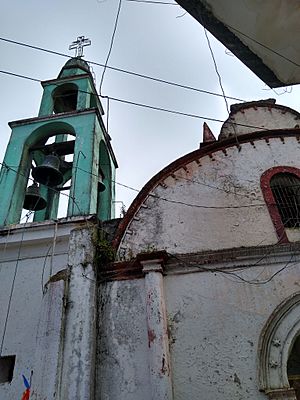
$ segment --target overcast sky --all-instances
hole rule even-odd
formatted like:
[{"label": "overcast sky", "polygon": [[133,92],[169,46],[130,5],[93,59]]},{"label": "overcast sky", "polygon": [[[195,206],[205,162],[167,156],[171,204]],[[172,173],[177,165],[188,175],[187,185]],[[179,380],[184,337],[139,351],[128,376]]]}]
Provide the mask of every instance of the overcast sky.
[{"label": "overcast sky", "polygon": [[[148,4],[123,0],[109,65],[131,71],[213,92],[221,93],[218,81],[203,29],[200,24],[176,5]],[[108,52],[117,11],[119,0],[88,0],[84,2],[76,0],[12,0],[2,2],[0,22],[2,37],[72,55],[68,50],[69,44],[79,36],[84,35],[92,40],[92,46],[85,48],[85,59],[104,64]],[[199,119],[150,110],[111,101],[108,130],[119,165],[117,172],[117,181],[140,190],[154,174],[177,158],[199,147],[204,119]],[[102,88],[103,95],[217,119],[224,120],[228,117],[224,99],[162,84],[113,71],[107,69]],[[226,95],[246,100],[252,100],[273,97],[280,103],[299,110],[299,86],[294,86],[292,90],[277,89],[278,96],[235,57],[229,54],[221,44],[209,35]],[[0,73],[1,86],[0,97],[0,160],[2,162],[10,134],[9,121],[37,116],[42,93],[41,84]],[[56,78],[66,58],[0,41],[1,61],[0,69],[42,80]],[[137,193],[118,185],[116,200],[124,202],[127,209]],[[93,66],[98,90],[102,71],[101,67]],[[218,135],[221,123],[207,121],[214,133]],[[102,103],[105,111],[107,105],[105,99]],[[116,217],[120,213],[118,204]],[[230,104],[237,102],[228,99]]]}]

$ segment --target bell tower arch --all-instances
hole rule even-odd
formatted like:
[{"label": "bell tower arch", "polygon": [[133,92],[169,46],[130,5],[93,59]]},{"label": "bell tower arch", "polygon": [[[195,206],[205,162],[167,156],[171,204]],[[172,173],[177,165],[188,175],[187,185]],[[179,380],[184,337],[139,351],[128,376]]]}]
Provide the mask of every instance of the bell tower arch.
[{"label": "bell tower arch", "polygon": [[[34,212],[34,221],[40,221],[57,218],[58,204],[66,183],[70,181],[67,212],[67,216],[96,214],[100,217],[107,219],[114,217],[113,205],[114,195],[114,177],[117,164],[102,118],[103,109],[97,93],[89,66],[81,57],[75,57],[67,61],[56,79],[42,82],[43,94],[38,117],[9,123],[12,130],[0,175],[0,190],[2,202],[0,210],[0,226],[18,223],[24,206]],[[110,171],[105,175],[103,171]],[[49,143],[51,137],[55,138]]]}]

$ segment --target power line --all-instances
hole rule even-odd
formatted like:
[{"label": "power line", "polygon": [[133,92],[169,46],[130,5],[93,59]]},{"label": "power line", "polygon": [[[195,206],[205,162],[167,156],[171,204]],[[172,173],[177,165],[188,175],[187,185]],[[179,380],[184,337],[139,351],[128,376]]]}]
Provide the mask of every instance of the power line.
[{"label": "power line", "polygon": [[[177,204],[190,207],[208,209],[222,209],[220,210],[229,209],[234,209],[258,207],[264,207],[265,203],[250,204],[246,205],[234,206],[211,206],[196,204],[186,203],[186,202],[169,199],[164,197],[152,194],[149,194],[149,197],[154,198],[175,204]],[[81,213],[81,211],[73,196],[71,196],[56,189],[47,185],[43,185],[57,193],[60,193],[65,196],[71,199],[78,208]],[[15,170],[9,166],[5,164],[0,162],[0,166],[1,165],[17,174],[18,174],[24,177],[25,175]],[[111,180],[113,182],[127,188],[135,191],[140,192],[139,190],[131,187],[127,185]],[[99,176],[77,166],[76,169],[80,170],[92,176]],[[29,177],[29,180],[33,181],[35,180]]]},{"label": "power line", "polygon": [[260,42],[246,34],[234,27],[228,24],[223,23],[228,28],[233,30],[250,40],[262,47],[268,50],[273,53],[289,62],[298,67],[300,67],[300,64],[292,60],[280,53],[266,45]]},{"label": "power line", "polygon": [[[258,207],[265,206],[265,203],[250,204],[246,205],[236,206],[210,206],[195,204],[188,203],[180,201],[170,199],[160,196],[152,194],[149,194],[149,197],[154,198],[175,204],[183,205],[185,206],[198,208],[211,209],[237,209],[241,208]],[[110,181],[113,182],[124,187],[137,192],[140,192],[140,190],[131,187],[113,180]],[[99,176],[81,168],[77,166],[77,169],[82,171],[92,176]],[[226,190],[221,188],[213,187],[222,191],[226,192]],[[245,195],[245,197],[249,197],[247,196]],[[197,183],[201,184],[200,182]]]},{"label": "power line", "polygon": [[3,349],[6,333],[9,315],[10,313],[12,299],[14,290],[18,267],[20,259],[21,251],[24,238],[25,230],[27,222],[28,222],[29,214],[27,214],[27,219],[24,225],[20,242],[18,250],[17,258],[14,270],[11,288],[9,296],[7,310],[5,318],[3,332],[1,340],[0,349],[0,358],[2,355]]},{"label": "power line", "polygon": [[[233,192],[229,192],[225,189],[215,186],[204,183],[199,181],[186,178],[182,177],[182,179],[205,186],[219,190],[236,195],[242,196],[250,198],[248,195],[246,195],[238,193]],[[115,183],[121,186],[134,191],[137,192],[141,191],[132,187],[119,182],[113,181]],[[29,79],[33,80],[38,81],[33,78],[31,78],[21,75],[19,76],[18,74],[18,76],[22,78]],[[88,173],[90,172],[80,169],[84,172]],[[10,74],[9,72],[4,71],[4,72],[5,73]],[[110,98],[108,97],[107,96],[108,103]],[[97,176],[94,174],[90,173],[92,175]],[[10,166],[10,169],[12,169],[12,166]],[[17,74],[13,74],[14,76]],[[86,92],[84,93],[88,93],[90,92]],[[16,173],[18,172],[16,171],[15,171]],[[65,195],[64,192],[63,195]]]},{"label": "power line", "polygon": [[207,209],[218,209],[222,210],[227,209],[238,209],[242,208],[261,207],[265,207],[265,203],[251,204],[247,205],[235,206],[210,206],[187,203],[182,201],[173,200],[159,196],[151,194],[149,194],[149,197],[157,198],[157,199],[161,200],[175,204],[183,205],[189,207]]},{"label": "power line", "polygon": [[105,63],[101,78],[99,89],[100,97],[101,95],[101,91],[105,73],[112,50],[114,42],[114,40],[117,28],[120,12],[121,8],[122,0],[119,0],[119,2],[116,17],[113,31],[111,39],[111,41],[109,49]]},{"label": "power line", "polygon": [[252,199],[253,198],[249,195],[241,193],[235,192],[216,186],[208,184],[204,182],[200,182],[200,181],[194,179],[190,179],[185,177],[180,176],[179,179],[183,179],[184,180],[189,181],[196,184],[214,189],[225,192],[227,194],[232,194],[236,196],[240,196],[250,198],[248,199]]},{"label": "power line", "polygon": [[[215,56],[212,48],[208,34],[206,29],[203,25],[204,32],[207,42],[208,46],[212,59],[215,71],[217,75],[219,84],[225,103],[228,115],[229,116],[230,115],[230,111],[224,88],[222,82],[221,74],[220,74]],[[240,145],[238,139],[235,125],[232,122],[232,127],[236,141],[239,151],[240,149]]]},{"label": "power line", "polygon": [[[279,274],[285,270],[290,264],[295,254],[292,253],[290,258],[283,267],[282,267],[274,273],[268,278],[264,280],[260,281],[252,280],[248,280],[242,277],[235,272],[227,270],[220,268],[209,268],[204,266],[197,263],[189,263],[183,260],[179,257],[174,254],[168,253],[171,257],[176,259],[183,265],[189,267],[199,268],[201,270],[205,272],[217,273],[221,273],[225,275],[229,275],[233,276],[239,280],[243,283],[254,285],[264,285],[268,283],[276,277]],[[259,266],[257,262],[253,264],[245,266],[243,270]],[[275,243],[274,247],[277,245]],[[262,260],[260,258],[259,262]],[[237,283],[239,281],[234,281]],[[295,263],[291,265],[295,265]]]},{"label": "power line", "polygon": [[[223,22],[222,22],[226,27],[235,31],[253,42],[273,53],[278,56],[298,67],[300,67],[300,64],[293,60],[292,60],[284,55],[275,50],[268,46],[255,39],[236,28],[230,25]],[[173,5],[179,5],[177,4],[171,3],[158,1],[144,0],[127,0],[125,1],[129,1],[141,3],[164,4]]]},{"label": "power line", "polygon": [[[219,122],[224,123],[224,120],[219,119],[210,117],[202,116],[195,114],[182,112],[180,111],[172,110],[160,107],[145,104],[117,98],[109,96],[102,96],[102,98],[108,98],[111,100],[118,102],[122,102],[122,103],[150,109],[169,113],[194,118],[210,121]],[[232,122],[229,124],[233,124],[237,126],[241,126],[245,127],[258,129],[263,130],[270,130],[265,127],[260,127],[253,125],[244,124],[240,123]]]},{"label": "power line", "polygon": [[[197,88],[187,85],[181,84],[174,82],[162,79],[131,71],[120,68],[114,67],[107,65],[106,68],[114,71],[153,81],[164,84],[193,91],[218,97],[223,97],[223,95],[221,94],[206,90]],[[71,59],[72,56],[43,48],[41,47],[30,45],[26,43],[16,41],[0,37],[0,40],[6,42],[26,47],[56,55]],[[104,68],[105,64],[87,60],[88,63],[99,66]],[[244,102],[245,100],[235,97],[227,96],[228,99],[237,101]],[[16,76],[20,76],[17,73]]]},{"label": "power line", "polygon": [[222,79],[220,74],[218,68],[215,56],[211,45],[210,40],[208,36],[206,28],[204,26],[204,32],[207,42],[208,46],[211,56],[216,74],[218,78],[219,85],[223,96],[228,114],[230,114],[229,106],[227,101],[224,88],[222,83]]},{"label": "power line", "polygon": [[[142,107],[154,110],[161,111],[173,114],[195,118],[204,120],[217,122],[224,123],[224,120],[219,119],[210,117],[202,116],[196,114],[188,113],[183,112],[164,108],[131,101],[110,96],[101,96],[101,98],[106,98],[118,102],[139,107]],[[233,124],[237,126],[241,126],[251,128],[262,130],[270,130],[263,127],[233,122],[231,122],[231,126]],[[21,75],[13,73],[6,71],[0,70],[0,72],[5,74],[15,76],[26,79],[35,81],[40,82],[39,80]],[[100,97],[98,94],[85,91],[78,89],[79,92],[85,93],[96,96],[100,99]]]},{"label": "power line", "polygon": [[7,71],[1,70],[0,69],[0,73],[5,74],[7,75],[21,78],[37,82],[39,82],[40,84],[41,80],[30,77],[23,75]]}]

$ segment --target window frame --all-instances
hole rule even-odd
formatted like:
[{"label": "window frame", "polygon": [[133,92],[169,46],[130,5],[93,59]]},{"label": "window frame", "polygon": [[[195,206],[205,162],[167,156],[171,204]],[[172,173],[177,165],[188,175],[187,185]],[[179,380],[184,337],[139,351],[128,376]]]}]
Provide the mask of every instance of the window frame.
[{"label": "window frame", "polygon": [[279,243],[290,243],[286,231],[287,227],[284,226],[276,201],[271,188],[270,182],[273,176],[279,173],[286,173],[294,175],[300,179],[300,169],[294,167],[286,166],[277,166],[269,169],[262,174],[260,183],[263,196],[276,232]]}]

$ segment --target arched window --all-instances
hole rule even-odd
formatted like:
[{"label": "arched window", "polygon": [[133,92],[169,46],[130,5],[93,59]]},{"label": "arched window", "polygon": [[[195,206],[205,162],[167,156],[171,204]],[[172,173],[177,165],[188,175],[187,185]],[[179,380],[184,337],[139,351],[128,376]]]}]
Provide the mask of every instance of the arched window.
[{"label": "arched window", "polygon": [[293,174],[289,173],[278,173],[272,177],[270,181],[270,185],[278,210],[280,214],[283,225],[288,228],[295,228],[300,226],[300,179]]},{"label": "arched window", "polygon": [[67,84],[65,84],[58,87],[53,93],[53,111],[56,115],[56,113],[61,113],[71,111],[75,111],[77,107],[77,101],[78,89],[76,85],[71,83]]},{"label": "arched window", "polygon": [[287,366],[287,370],[288,378],[290,385],[295,391],[297,399],[298,400],[300,400],[300,336],[298,336],[294,343],[294,344],[290,353]]},{"label": "arched window", "polygon": [[259,372],[259,379],[260,391],[266,393],[270,400],[281,399],[296,400],[300,400],[299,394],[300,362],[300,338],[299,334],[300,330],[300,291],[293,294],[280,304],[273,312],[267,321],[261,333],[258,346]]},{"label": "arched window", "polygon": [[294,228],[300,228],[300,171],[298,168],[287,166],[276,166],[278,167],[273,167],[264,172],[261,177],[261,189],[273,223],[278,239],[279,243],[287,243],[291,240],[292,241],[299,240],[299,230]]}]

